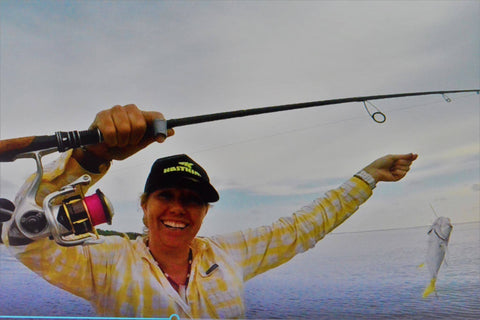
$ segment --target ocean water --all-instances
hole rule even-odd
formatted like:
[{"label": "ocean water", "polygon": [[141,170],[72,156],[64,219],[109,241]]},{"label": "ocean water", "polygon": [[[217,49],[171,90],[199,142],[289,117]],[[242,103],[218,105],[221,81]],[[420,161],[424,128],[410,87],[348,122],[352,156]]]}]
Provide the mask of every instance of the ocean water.
[{"label": "ocean water", "polygon": [[[252,319],[480,319],[480,223],[454,225],[451,237],[446,262],[440,270],[437,282],[437,293],[423,300],[422,293],[429,280],[428,270],[418,267],[424,260],[427,243],[427,227],[356,233],[339,233],[329,235],[312,250],[296,257],[286,264],[250,280],[246,285],[247,318]],[[68,316],[82,317],[95,316],[94,312],[87,302],[50,285],[32,273],[8,254],[4,247],[0,246],[0,315],[13,317]]]}]

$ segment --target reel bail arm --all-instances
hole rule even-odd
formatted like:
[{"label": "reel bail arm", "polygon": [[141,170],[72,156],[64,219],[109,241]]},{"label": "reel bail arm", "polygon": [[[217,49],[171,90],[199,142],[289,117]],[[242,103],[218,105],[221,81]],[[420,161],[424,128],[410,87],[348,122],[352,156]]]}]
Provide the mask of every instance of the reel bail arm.
[{"label": "reel bail arm", "polygon": [[101,242],[94,226],[106,222],[111,224],[113,213],[113,208],[110,202],[98,188],[95,194],[85,197],[81,187],[91,184],[91,177],[85,174],[73,182],[46,196],[41,207],[36,203],[35,198],[43,176],[42,156],[54,152],[56,148],[51,149],[22,154],[18,156],[24,158],[34,157],[37,167],[37,171],[34,179],[28,187],[25,195],[13,210],[13,215],[17,227],[24,237],[33,240],[49,237],[62,246],[89,245]]}]

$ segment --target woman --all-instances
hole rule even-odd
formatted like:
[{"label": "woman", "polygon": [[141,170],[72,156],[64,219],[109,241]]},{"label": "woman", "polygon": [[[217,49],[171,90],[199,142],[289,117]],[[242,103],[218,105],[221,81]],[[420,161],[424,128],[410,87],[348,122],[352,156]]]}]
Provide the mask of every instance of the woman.
[{"label": "woman", "polygon": [[[184,154],[158,159],[153,165],[146,182],[141,202],[148,234],[133,241],[120,237],[106,237],[102,244],[82,247],[61,247],[49,239],[32,241],[25,238],[11,221],[4,241],[21,262],[52,283],[90,301],[101,316],[164,317],[176,314],[182,318],[242,318],[245,312],[243,292],[244,282],[291,259],[295,255],[311,248],[328,233],[352,215],[369,197],[378,181],[398,181],[405,176],[417,154],[385,156],[373,162],[336,189],[331,190],[289,217],[282,218],[270,225],[206,238],[196,236],[208,211],[209,203],[217,201],[219,197],[203,167]],[[112,160],[123,160],[156,140],[144,137],[147,127],[155,119],[164,118],[160,113],[140,111],[134,104],[122,107],[118,106],[98,113],[90,128],[99,128],[104,137],[104,143],[64,154],[53,168],[45,174],[37,196],[38,204],[49,193],[89,172],[95,182],[106,173]],[[168,136],[172,136],[174,131],[169,129]],[[155,141],[164,142],[161,137]]]}]

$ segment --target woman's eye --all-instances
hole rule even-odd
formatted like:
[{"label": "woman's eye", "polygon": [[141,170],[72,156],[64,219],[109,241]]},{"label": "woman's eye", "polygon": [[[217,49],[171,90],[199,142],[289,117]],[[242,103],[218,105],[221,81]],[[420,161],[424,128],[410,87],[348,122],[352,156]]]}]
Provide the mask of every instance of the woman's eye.
[{"label": "woman's eye", "polygon": [[197,197],[185,197],[182,201],[185,205],[194,206],[200,206],[204,205],[204,204],[203,200]]},{"label": "woman's eye", "polygon": [[156,197],[160,200],[167,201],[171,201],[173,199],[173,195],[172,193],[167,191],[162,191],[164,192],[159,192]]},{"label": "woman's eye", "polygon": [[173,192],[168,190],[163,190],[165,191],[160,191],[155,195],[156,199],[165,203],[168,203],[176,201],[176,200],[184,206],[197,207],[205,205],[205,202],[200,197],[195,194],[179,194],[177,199],[177,194]]}]

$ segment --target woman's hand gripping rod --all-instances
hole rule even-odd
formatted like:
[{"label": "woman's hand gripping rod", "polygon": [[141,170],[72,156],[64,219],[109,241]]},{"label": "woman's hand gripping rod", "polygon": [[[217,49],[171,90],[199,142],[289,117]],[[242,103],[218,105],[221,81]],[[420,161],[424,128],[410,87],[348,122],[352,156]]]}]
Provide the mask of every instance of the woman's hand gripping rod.
[{"label": "woman's hand gripping rod", "polygon": [[[99,129],[92,129],[94,130],[74,131],[65,132],[61,131],[57,132],[53,135],[35,136],[26,137],[3,140],[0,140],[0,162],[11,162],[19,158],[31,157],[31,152],[43,150],[48,150],[52,152],[57,151],[61,152],[89,145],[98,144],[103,141],[103,137]],[[167,137],[167,120],[156,119],[153,123],[151,127],[148,127],[148,131],[145,133],[145,137],[156,137],[160,135]]]}]

